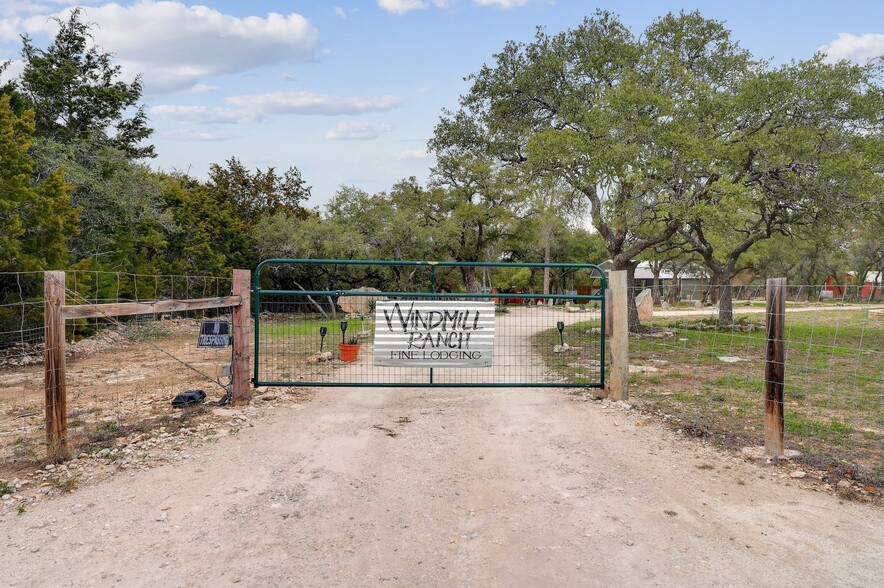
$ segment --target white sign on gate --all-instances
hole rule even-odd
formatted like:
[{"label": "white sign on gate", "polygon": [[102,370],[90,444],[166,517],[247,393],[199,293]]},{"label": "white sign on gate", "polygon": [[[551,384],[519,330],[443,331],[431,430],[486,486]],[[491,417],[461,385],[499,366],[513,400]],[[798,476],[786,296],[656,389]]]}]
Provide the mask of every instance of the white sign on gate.
[{"label": "white sign on gate", "polygon": [[492,366],[495,317],[495,304],[491,301],[402,300],[398,301],[378,300],[376,304],[374,351],[374,366],[420,367],[488,367]]}]

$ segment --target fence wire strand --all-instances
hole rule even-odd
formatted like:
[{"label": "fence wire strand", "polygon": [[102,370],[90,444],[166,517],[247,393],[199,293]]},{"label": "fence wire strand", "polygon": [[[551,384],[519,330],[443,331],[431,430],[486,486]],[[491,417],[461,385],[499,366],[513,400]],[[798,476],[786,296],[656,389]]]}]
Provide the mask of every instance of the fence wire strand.
[{"label": "fence wire strand", "polygon": [[[472,344],[465,336],[440,339],[437,334],[411,342],[404,340],[395,360],[381,352],[378,345],[385,333],[392,330],[372,312],[352,314],[343,313],[320,315],[303,294],[261,296],[261,319],[257,346],[258,368],[256,376],[259,382],[273,382],[288,385],[420,385],[517,386],[532,385],[581,386],[601,383],[601,312],[597,301],[587,300],[588,304],[574,303],[549,305],[525,297],[511,298],[519,303],[503,304],[506,298],[490,295],[484,302],[490,305],[488,330],[493,329],[493,344],[484,352],[492,357],[487,365],[454,367],[447,367],[445,357],[462,356],[475,350],[480,332],[473,333]],[[339,344],[355,337],[360,348],[355,359],[345,359]],[[432,302],[440,308],[461,304],[476,306],[455,297]],[[408,295],[401,297],[382,296],[386,300],[408,308]],[[410,367],[409,362],[424,361],[419,367]],[[438,367],[430,368],[432,361],[439,361]],[[347,324],[347,330],[342,332],[341,323]],[[333,297],[335,307],[339,304],[338,297]]]},{"label": "fence wire strand", "polygon": [[[787,289],[785,321],[785,383],[784,394],[786,446],[800,451],[809,460],[830,467],[861,470],[867,477],[884,482],[884,301],[859,287],[835,296],[821,296],[826,286],[790,285]],[[694,301],[645,308],[653,314],[642,322],[646,332],[633,334],[630,339],[631,362],[634,366],[632,397],[684,422],[692,422],[701,429],[736,444],[757,444],[762,438],[762,411],[765,385],[764,368],[766,342],[764,304],[751,287],[733,288],[734,323],[719,327],[719,307],[708,305],[698,307]],[[653,360],[664,363],[638,367]],[[635,288],[634,294],[638,296],[644,288]],[[657,366],[652,372],[644,368]]]},{"label": "fence wire strand", "polygon": [[[200,370],[192,364],[180,358],[159,346],[149,338],[145,338],[142,342],[158,351],[174,361],[203,377],[208,381],[216,385],[227,393],[227,386],[218,379],[208,375]],[[86,299],[80,296],[74,291],[65,287],[65,291],[70,298],[80,304],[97,309],[104,319],[108,321],[119,329],[125,329],[125,324],[116,317],[101,311],[97,304]]]},{"label": "fence wire strand", "polygon": [[[140,420],[173,417],[170,401],[178,393],[213,382],[219,391],[218,398],[227,392],[227,386],[220,374],[220,365],[231,360],[230,349],[196,349],[200,316],[214,316],[223,320],[230,309],[208,311],[180,311],[124,317],[100,316],[96,318],[67,320],[67,387],[69,434],[85,443],[112,430],[122,431]],[[41,459],[44,454],[44,276],[44,272],[0,273],[0,457]],[[69,271],[66,275],[66,304],[88,306],[106,303],[153,302],[169,298],[172,291],[185,292],[184,283],[190,281],[190,291],[203,297],[219,297],[231,294],[232,278],[224,277],[143,275],[119,272]]]}]

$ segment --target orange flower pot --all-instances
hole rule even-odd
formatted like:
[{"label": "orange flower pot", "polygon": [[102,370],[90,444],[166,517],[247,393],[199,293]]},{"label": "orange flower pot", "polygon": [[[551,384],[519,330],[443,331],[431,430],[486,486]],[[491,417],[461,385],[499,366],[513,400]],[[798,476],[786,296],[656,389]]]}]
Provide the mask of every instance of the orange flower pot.
[{"label": "orange flower pot", "polygon": [[339,343],[340,359],[345,362],[351,362],[356,361],[359,351],[360,345],[356,344]]}]

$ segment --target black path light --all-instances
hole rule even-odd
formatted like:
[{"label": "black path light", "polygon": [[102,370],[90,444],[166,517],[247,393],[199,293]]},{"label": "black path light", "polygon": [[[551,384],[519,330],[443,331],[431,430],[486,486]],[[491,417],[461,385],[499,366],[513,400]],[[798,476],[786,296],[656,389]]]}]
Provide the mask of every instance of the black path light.
[{"label": "black path light", "polygon": [[345,342],[345,338],[344,338],[346,331],[348,327],[348,324],[346,320],[340,322],[340,327],[342,335],[342,341],[340,342],[344,343]]},{"label": "black path light", "polygon": [[326,326],[321,326],[319,330],[320,336],[321,336],[320,353],[324,352],[323,351],[324,342],[324,338],[327,334],[328,330]]},{"label": "black path light", "polygon": [[556,326],[560,334],[560,342],[562,346],[564,346],[563,335],[563,333],[565,325],[563,321],[558,321]]}]

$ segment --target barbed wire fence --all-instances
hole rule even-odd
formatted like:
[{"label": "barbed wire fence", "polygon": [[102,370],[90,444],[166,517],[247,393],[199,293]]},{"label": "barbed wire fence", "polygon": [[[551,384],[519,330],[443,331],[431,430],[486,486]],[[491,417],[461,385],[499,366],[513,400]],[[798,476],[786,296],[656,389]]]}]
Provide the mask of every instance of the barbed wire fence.
[{"label": "barbed wire fence", "polygon": [[[884,483],[884,302],[881,287],[859,286],[834,291],[823,285],[788,285],[785,306],[784,412],[786,448],[799,451],[801,461],[877,484]],[[766,319],[764,304],[765,285],[732,286],[734,317],[733,325],[718,326],[718,307],[679,300],[669,304],[663,287],[653,310],[646,300],[642,310],[644,331],[630,336],[630,375],[633,398],[664,415],[690,434],[712,437],[732,446],[757,445],[764,440],[763,415],[765,381]],[[652,294],[639,287],[634,292],[640,302]]]},{"label": "barbed wire fence", "polygon": [[[230,309],[182,310],[122,317],[99,316],[66,320],[68,421],[70,436],[78,444],[149,418],[171,413],[170,400],[177,394],[191,388],[204,389],[211,398],[225,393],[219,384],[222,364],[230,361],[230,349],[197,349],[199,318],[210,317],[227,318]],[[20,272],[0,274],[0,445],[0,457],[42,457],[45,431],[44,408],[44,272]],[[149,303],[161,300],[226,297],[231,292],[232,278],[228,276],[151,275],[71,270],[66,272],[65,304],[85,306],[114,303]]]}]

